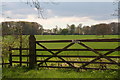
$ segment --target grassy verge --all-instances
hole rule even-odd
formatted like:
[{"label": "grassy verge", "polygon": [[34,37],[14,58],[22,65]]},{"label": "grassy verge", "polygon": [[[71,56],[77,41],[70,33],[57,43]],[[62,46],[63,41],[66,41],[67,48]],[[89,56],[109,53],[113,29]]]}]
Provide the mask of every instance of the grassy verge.
[{"label": "grassy verge", "polygon": [[51,69],[47,70],[47,69],[38,70],[34,69],[30,70],[28,68],[24,67],[16,67],[12,68],[3,68],[3,77],[6,78],[120,78],[118,74],[118,71],[112,71],[108,70],[104,71],[100,70],[90,70],[79,72],[73,71],[75,70],[65,69]]}]

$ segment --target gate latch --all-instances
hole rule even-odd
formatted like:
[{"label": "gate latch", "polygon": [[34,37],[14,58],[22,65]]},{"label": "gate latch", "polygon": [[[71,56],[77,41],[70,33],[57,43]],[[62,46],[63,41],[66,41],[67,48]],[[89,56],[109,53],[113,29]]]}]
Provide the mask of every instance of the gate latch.
[{"label": "gate latch", "polygon": [[80,41],[74,40],[72,40],[72,43],[80,43]]}]

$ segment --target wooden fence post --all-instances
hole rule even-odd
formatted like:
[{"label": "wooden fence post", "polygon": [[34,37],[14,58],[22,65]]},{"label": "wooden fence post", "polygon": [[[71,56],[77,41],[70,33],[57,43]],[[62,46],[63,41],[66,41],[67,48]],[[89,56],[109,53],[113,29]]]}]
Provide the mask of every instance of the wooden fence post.
[{"label": "wooden fence post", "polygon": [[4,61],[3,56],[1,56],[2,60],[2,69],[4,66]]},{"label": "wooden fence post", "polygon": [[36,59],[36,40],[34,35],[30,35],[29,40],[29,67],[31,68],[35,68],[36,64],[37,64]]},{"label": "wooden fence post", "polygon": [[11,67],[12,65],[12,51],[10,45],[9,47],[9,63]]}]

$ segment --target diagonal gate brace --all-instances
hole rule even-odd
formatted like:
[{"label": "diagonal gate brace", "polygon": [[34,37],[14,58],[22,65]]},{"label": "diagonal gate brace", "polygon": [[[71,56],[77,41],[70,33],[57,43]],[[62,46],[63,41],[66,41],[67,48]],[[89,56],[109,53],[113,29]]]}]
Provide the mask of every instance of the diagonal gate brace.
[{"label": "diagonal gate brace", "polygon": [[73,45],[75,43],[71,43],[65,47],[61,50],[55,53],[54,53],[46,48],[46,47],[37,42],[37,44],[43,48],[47,51],[51,53],[52,55],[46,59],[42,62],[37,65],[39,66],[50,59],[55,56],[57,57],[68,64],[69,65],[74,68],[77,68],[74,66],[69,62],[65,60],[61,57],[57,56],[57,54],[61,53],[63,51]]},{"label": "diagonal gate brace", "polygon": [[79,67],[78,69],[83,68],[91,63],[96,61],[97,60],[101,58],[105,58],[111,62],[112,62],[118,65],[119,67],[120,65],[120,64],[111,59],[106,56],[106,55],[110,54],[115,51],[119,49],[120,49],[120,46],[116,48],[115,49],[115,50],[107,52],[108,53],[102,54],[91,48],[80,42],[81,43],[77,43],[88,49],[99,55],[99,56],[96,57],[96,58],[89,62]]}]

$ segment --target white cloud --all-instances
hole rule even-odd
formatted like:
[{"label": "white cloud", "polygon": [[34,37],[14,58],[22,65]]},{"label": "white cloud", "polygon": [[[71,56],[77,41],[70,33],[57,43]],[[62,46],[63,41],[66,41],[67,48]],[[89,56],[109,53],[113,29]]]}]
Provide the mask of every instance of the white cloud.
[{"label": "white cloud", "polygon": [[36,15],[27,15],[27,19],[31,20],[37,18]]},{"label": "white cloud", "polygon": [[45,18],[45,20],[41,19],[37,19],[36,21],[44,26],[44,28],[53,28],[57,25],[62,28],[65,28],[67,24],[73,24],[77,25],[81,23],[84,25],[90,25],[88,26],[101,23],[108,23],[113,22],[117,22],[117,19],[101,20],[101,22],[99,19],[99,21],[91,19],[92,18],[86,17],[61,17],[55,16],[54,18],[50,18],[46,20]]},{"label": "white cloud", "polygon": [[11,16],[12,12],[13,11],[7,11],[3,12],[6,14],[10,14]]},{"label": "white cloud", "polygon": [[56,15],[53,10],[49,9],[45,9],[47,10],[44,10],[44,15],[47,17],[52,17]]},{"label": "white cloud", "polygon": [[53,14],[53,11],[50,9],[48,9],[46,10],[48,14]]},{"label": "white cloud", "polygon": [[14,19],[22,19],[26,18],[26,15],[22,14],[16,14],[11,11],[7,11],[3,12],[4,16],[3,15],[4,18],[8,17]]},{"label": "white cloud", "polygon": [[36,11],[38,10],[36,8],[32,8]]}]

